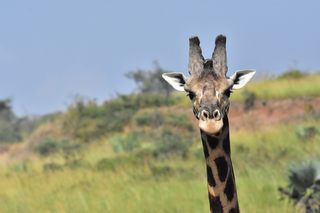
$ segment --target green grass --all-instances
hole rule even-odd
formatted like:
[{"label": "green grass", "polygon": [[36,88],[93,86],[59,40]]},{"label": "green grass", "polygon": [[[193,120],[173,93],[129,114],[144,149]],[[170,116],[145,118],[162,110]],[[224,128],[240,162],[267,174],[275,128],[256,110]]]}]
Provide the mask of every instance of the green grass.
[{"label": "green grass", "polygon": [[179,212],[183,211],[188,212],[196,212],[199,207],[203,213],[208,209],[204,182],[199,180],[185,180],[179,181],[175,180],[161,181],[156,182],[152,179],[144,181],[138,180],[133,180],[120,174],[114,174],[84,171],[65,171],[48,175],[40,174],[35,174],[31,175],[23,174],[1,178],[2,182],[0,185],[3,190],[0,192],[1,200],[1,212],[128,212]]},{"label": "green grass", "polygon": [[[137,161],[132,161],[133,157],[127,158],[127,162],[113,170],[99,171],[95,169],[94,164],[99,158],[106,157],[102,152],[96,152],[97,156],[93,157],[94,149],[90,148],[85,151],[89,152],[83,155],[84,160],[88,160],[90,167],[53,172],[42,172],[39,166],[44,159],[29,161],[25,170],[15,169],[19,167],[5,167],[0,174],[0,212],[7,212],[133,212],[208,212],[205,167],[202,157],[201,143],[196,143],[187,159],[183,159],[179,157],[165,160],[156,160],[148,157],[143,160],[143,156],[136,156]],[[291,161],[317,157],[320,149],[316,142],[320,140],[319,134],[307,142],[301,142],[295,132],[299,126],[320,125],[318,120],[303,121],[296,125],[279,125],[272,128],[264,129],[253,134],[244,131],[234,132],[232,136],[232,155],[237,181],[239,200],[242,212],[294,212],[292,204],[286,201],[280,201],[277,187],[286,185],[287,168]],[[62,163],[62,158],[58,155],[48,160]],[[169,168],[169,170],[154,169],[152,168]],[[111,152],[107,146],[105,151]]]},{"label": "green grass", "polygon": [[[1,212],[116,212],[125,212],[123,211],[135,212],[209,212],[208,206],[206,186],[204,176],[190,179],[182,178],[178,176],[170,177],[164,179],[148,178],[139,180],[130,178],[130,174],[118,173],[104,173],[88,171],[65,171],[52,174],[18,174],[1,177],[1,191],[0,196]],[[269,212],[292,212],[292,207],[285,202],[280,202],[275,188],[278,183],[278,177],[274,174],[264,175],[268,172],[253,171],[245,176],[238,177],[237,181],[241,208],[243,212],[257,212],[258,209]]]},{"label": "green grass", "polygon": [[279,99],[295,97],[304,96],[320,96],[320,74],[312,74],[314,75],[309,75],[299,78],[286,78],[270,80],[251,82],[244,88],[238,91],[234,91],[231,97],[231,100],[238,101],[242,101],[244,98],[244,92],[247,91],[254,92],[258,98],[263,100],[267,99]]},{"label": "green grass", "polygon": [[247,173],[242,175],[237,175],[237,187],[239,199],[240,207],[243,212],[272,212],[276,213],[281,212],[285,212],[290,213],[295,211],[292,204],[287,201],[281,201],[277,188],[281,185],[285,184],[285,179],[283,173],[276,170],[272,166],[262,166],[262,168],[251,169],[247,169]]},{"label": "green grass", "polygon": [[[148,178],[139,180],[130,178],[130,174],[118,173],[104,173],[88,171],[65,171],[52,174],[16,174],[5,177],[1,177],[1,191],[0,196],[1,212],[116,212],[123,212],[127,210],[130,212],[208,212],[208,206],[205,176],[188,179],[175,176],[167,179]],[[250,171],[247,175],[238,177],[237,182],[241,207],[243,212],[255,212],[259,209],[265,212],[292,212],[292,208],[288,203],[279,201],[276,189],[279,183],[278,176],[275,172],[259,171]],[[204,166],[199,163],[199,167]]]}]

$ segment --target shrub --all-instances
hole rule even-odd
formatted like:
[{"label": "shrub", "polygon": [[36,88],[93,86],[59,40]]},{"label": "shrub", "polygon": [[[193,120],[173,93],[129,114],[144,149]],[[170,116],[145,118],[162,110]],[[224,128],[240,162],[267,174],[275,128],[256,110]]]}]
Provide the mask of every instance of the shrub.
[{"label": "shrub", "polygon": [[69,141],[65,139],[59,139],[45,138],[43,141],[38,144],[34,146],[34,150],[39,153],[39,154],[44,156],[55,153],[59,151],[61,151],[65,153],[66,154],[71,154],[78,151],[80,147],[80,145],[78,144],[74,144]]},{"label": "shrub", "polygon": [[82,99],[76,101],[70,105],[63,119],[64,129],[65,134],[69,135],[73,138],[82,142],[90,142],[97,139],[102,136],[108,133],[113,132],[117,132],[122,131],[124,127],[130,120],[138,108],[137,109],[136,100],[128,96],[119,96],[118,98],[105,102],[103,105],[99,106],[96,102],[91,100],[87,101]]},{"label": "shrub", "polygon": [[48,172],[62,171],[63,170],[63,166],[59,164],[55,163],[47,163],[43,165],[43,171]]},{"label": "shrub", "polygon": [[35,149],[40,155],[46,155],[56,152],[58,149],[58,143],[55,141],[51,139],[45,139],[44,141],[36,146]]},{"label": "shrub", "polygon": [[[120,95],[116,98],[105,102],[101,105],[97,104],[94,100],[86,100],[78,96],[69,107],[67,111],[62,118],[63,128],[64,135],[68,135],[72,138],[81,142],[90,142],[97,139],[106,134],[113,132],[121,132],[130,121],[137,111],[142,108],[153,107],[158,107],[162,105],[169,105],[174,104],[176,99],[157,94],[146,94],[144,95]],[[153,117],[148,114],[147,117],[139,117],[137,121],[142,125],[148,122],[154,121],[160,117]]]},{"label": "shrub", "polygon": [[242,93],[244,97],[244,110],[247,111],[248,111],[253,108],[256,100],[256,94],[253,92],[246,90]]},{"label": "shrub", "polygon": [[164,115],[158,111],[156,110],[140,110],[134,117],[134,119],[135,123],[139,126],[146,126],[157,127],[163,124],[164,121],[163,117]]},{"label": "shrub", "polygon": [[114,151],[117,152],[124,152],[122,151],[130,152],[140,147],[141,142],[144,135],[142,133],[136,132],[130,132],[129,134],[125,135],[118,135],[112,138],[111,139],[111,143]]},{"label": "shrub", "polygon": [[13,167],[10,167],[10,170],[13,170],[15,172],[19,172],[17,173],[23,172],[27,172],[31,171],[31,164],[30,166],[29,161],[21,161],[23,162],[16,163],[11,166]]},{"label": "shrub", "polygon": [[191,122],[187,115],[183,113],[172,112],[155,110],[153,109],[147,109],[145,110],[141,110],[137,113],[136,114],[133,119],[138,126],[158,127],[161,126],[169,126],[173,127],[180,128],[190,131],[194,129]]},{"label": "shrub", "polygon": [[307,142],[309,140],[313,138],[318,134],[320,133],[320,129],[317,128],[313,126],[308,126],[310,127],[300,127],[296,129],[296,134],[303,142]]},{"label": "shrub", "polygon": [[280,187],[279,192],[284,196],[294,201],[295,205],[296,203],[299,208],[305,209],[303,211],[312,213],[319,212],[320,208],[320,167],[320,163],[316,161],[312,161],[310,162],[306,162],[298,164],[294,164],[289,170],[288,182],[289,182],[287,187]]},{"label": "shrub", "polygon": [[186,114],[178,113],[166,113],[166,114],[164,117],[164,121],[165,125],[174,126],[172,127],[182,128],[189,131],[194,130],[193,126],[190,120]]},{"label": "shrub", "polygon": [[191,146],[192,141],[192,137],[181,137],[181,135],[180,134],[175,132],[170,129],[163,129],[155,139],[156,146],[153,152],[153,155],[157,158],[163,159],[173,157],[171,156],[176,156],[187,157],[187,156],[189,149],[190,144]]},{"label": "shrub", "polygon": [[81,146],[80,144],[72,143],[70,141],[66,140],[63,140],[59,142],[59,150],[63,151],[64,154],[69,155],[73,155],[75,154],[80,150]]},{"label": "shrub", "polygon": [[319,213],[320,211],[320,180],[316,180],[304,195],[297,205],[297,208],[300,209],[305,212],[310,213]]},{"label": "shrub", "polygon": [[174,171],[170,166],[165,165],[163,166],[151,166],[150,168],[153,175],[157,177],[171,175],[175,172]]},{"label": "shrub", "polygon": [[72,169],[77,169],[86,168],[90,167],[90,165],[87,161],[80,159],[72,159],[74,160],[70,160],[65,163],[64,166],[65,167]]},{"label": "shrub", "polygon": [[141,109],[142,108],[156,107],[163,106],[168,106],[176,104],[178,100],[176,97],[174,97],[156,94],[144,94],[142,95],[137,95],[137,99],[138,105]]},{"label": "shrub", "polygon": [[12,127],[12,124],[6,123],[7,124],[1,123],[0,124],[0,142],[5,143],[14,143],[19,142],[22,138],[20,132]]},{"label": "shrub", "polygon": [[5,99],[7,100],[0,100],[0,142],[5,143],[12,143],[20,141],[22,138],[19,125],[19,120],[15,115],[12,109],[11,104],[11,100],[9,99]]},{"label": "shrub", "polygon": [[114,171],[116,169],[117,165],[118,164],[116,159],[104,158],[103,158],[97,162],[96,165],[96,169],[99,171],[105,171],[110,170]]},{"label": "shrub", "polygon": [[153,156],[157,158],[163,159],[168,158],[174,156],[178,156],[187,157],[188,151],[193,139],[197,135],[192,133],[194,129],[192,124],[189,118],[184,113],[176,112],[171,112],[159,110],[149,109],[144,109],[146,110],[141,110],[135,115],[133,119],[138,127],[143,127],[144,132],[140,132],[136,140],[150,142],[152,143],[154,149],[153,152]]},{"label": "shrub", "polygon": [[292,70],[289,70],[280,75],[279,75],[278,79],[298,79],[306,76],[307,74],[299,70],[295,69],[290,69]]}]

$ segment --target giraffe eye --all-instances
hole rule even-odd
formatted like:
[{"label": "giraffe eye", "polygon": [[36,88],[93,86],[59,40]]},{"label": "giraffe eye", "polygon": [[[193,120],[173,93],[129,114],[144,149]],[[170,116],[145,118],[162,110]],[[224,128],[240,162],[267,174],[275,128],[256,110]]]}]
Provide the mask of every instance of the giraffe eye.
[{"label": "giraffe eye", "polygon": [[194,92],[190,91],[187,91],[187,95],[191,100],[195,98],[195,96],[196,96]]},{"label": "giraffe eye", "polygon": [[224,91],[224,95],[226,95],[227,97],[231,97],[230,96],[232,92],[232,90],[230,89],[228,89]]}]

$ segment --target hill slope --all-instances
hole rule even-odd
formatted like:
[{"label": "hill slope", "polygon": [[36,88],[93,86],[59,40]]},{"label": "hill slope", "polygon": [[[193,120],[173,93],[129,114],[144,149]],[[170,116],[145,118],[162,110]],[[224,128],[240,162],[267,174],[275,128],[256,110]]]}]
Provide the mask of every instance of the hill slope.
[{"label": "hill slope", "polygon": [[[132,212],[207,212],[208,208],[203,154],[196,120],[192,114],[187,98],[179,94],[168,99],[160,95],[138,96],[123,96],[100,105],[92,101],[80,101],[73,104],[67,111],[52,118],[37,128],[29,138],[19,144],[5,146],[0,154],[1,159],[0,186],[0,206],[1,212],[41,211],[66,212],[74,211],[87,212],[122,212],[128,209]],[[291,204],[280,200],[277,188],[286,184],[286,172],[288,165],[295,161],[317,158],[320,152],[320,110],[319,106],[320,102],[320,75],[316,75],[292,79],[278,79],[265,82],[257,82],[249,86],[245,92],[235,93],[230,111],[232,153],[241,208],[243,212],[256,212],[258,208],[263,212],[293,212]],[[271,93],[267,96],[263,95],[267,89]],[[277,91],[282,91],[284,95],[278,95]],[[299,89],[290,90],[298,85]]]}]

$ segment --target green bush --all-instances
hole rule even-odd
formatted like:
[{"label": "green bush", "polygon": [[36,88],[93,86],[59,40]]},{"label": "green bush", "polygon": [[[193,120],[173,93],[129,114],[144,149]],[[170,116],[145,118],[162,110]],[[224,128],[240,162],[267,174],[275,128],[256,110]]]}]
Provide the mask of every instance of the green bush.
[{"label": "green bush", "polygon": [[43,171],[48,172],[62,171],[63,170],[63,166],[59,164],[55,163],[47,163],[43,165]]},{"label": "green bush", "polygon": [[168,158],[172,156],[179,156],[186,157],[188,153],[189,147],[191,145],[192,141],[196,135],[192,124],[190,120],[186,114],[182,113],[176,113],[154,109],[144,109],[146,110],[141,110],[135,115],[133,119],[135,123],[138,127],[145,127],[145,132],[140,132],[139,136],[137,140],[148,142],[150,141],[154,148],[153,153],[154,157],[163,159]]},{"label": "green bush", "polygon": [[253,92],[246,90],[241,94],[244,96],[244,110],[247,111],[248,111],[254,107],[256,99],[256,94]]},{"label": "green bush", "polygon": [[64,154],[68,155],[72,155],[76,154],[80,150],[81,146],[80,144],[74,143],[69,142],[71,141],[65,140],[61,140],[59,143],[59,150],[61,150]]},{"label": "green bush", "polygon": [[86,101],[82,99],[74,101],[76,103],[71,104],[66,113],[63,117],[64,123],[63,121],[65,134],[69,135],[73,138],[82,142],[90,142],[94,140],[98,139],[104,135],[111,132],[117,132],[121,131],[128,122],[130,122],[131,118],[138,109],[136,102],[136,100],[129,96],[119,96],[118,98],[105,102],[102,106],[98,105],[95,101]]},{"label": "green bush", "polygon": [[11,104],[11,100],[9,99],[5,99],[7,100],[0,100],[0,142],[5,143],[12,143],[20,141],[22,137],[19,126],[19,120],[15,115],[12,109]]},{"label": "green bush", "polygon": [[74,160],[67,161],[64,165],[64,167],[66,167],[70,169],[76,169],[89,168],[90,166],[90,165],[87,161],[80,159],[72,159]]},{"label": "green bush", "polygon": [[45,139],[45,140],[36,146],[35,149],[40,155],[46,155],[51,154],[58,151],[58,144],[55,140],[49,139]]},{"label": "green bush", "polygon": [[59,139],[45,138],[45,139],[34,147],[34,150],[41,155],[45,156],[51,154],[61,151],[65,153],[66,154],[72,154],[76,152],[80,149],[80,145],[78,144],[74,144],[69,141],[65,139]]},{"label": "green bush", "polygon": [[170,167],[170,166],[165,165],[163,166],[151,166],[150,168],[152,173],[155,177],[159,177],[164,176],[173,175],[174,171],[175,170]]},{"label": "green bush", "polygon": [[116,170],[117,166],[120,165],[123,159],[124,158],[103,158],[97,162],[96,165],[96,169],[99,171],[106,171],[110,170],[112,171]]},{"label": "green bush", "polygon": [[14,164],[10,166],[10,170],[11,170],[18,173],[23,172],[28,172],[32,170],[31,165],[29,162],[30,161],[21,161],[23,162],[19,162]]},{"label": "green bush", "polygon": [[148,109],[146,110],[141,110],[137,113],[136,114],[133,119],[138,126],[143,126],[154,127],[156,128],[160,126],[169,126],[177,128],[181,128],[186,130],[191,131],[194,129],[190,120],[186,114],[184,113],[176,113],[164,111],[165,112],[154,109]]},{"label": "green bush", "polygon": [[23,138],[27,136],[47,117],[49,117],[49,115],[39,117],[27,117],[29,116],[21,117],[17,117],[13,111],[11,104],[11,100],[10,99],[6,99],[4,100],[0,100],[0,143],[14,143],[22,141]]},{"label": "green bush", "polygon": [[163,115],[164,117],[164,123],[167,127],[167,125],[179,128],[182,128],[188,131],[190,131],[194,130],[193,126],[190,120],[186,114],[184,113],[174,113],[170,112],[172,113],[165,113],[167,114]]},{"label": "green bush", "polygon": [[144,136],[142,133],[136,132],[130,132],[129,134],[125,135],[118,135],[112,138],[111,139],[111,143],[114,151],[117,152],[121,152],[125,151],[126,152],[130,152],[140,147],[142,141]]},{"label": "green bush", "polygon": [[134,117],[134,119],[135,123],[139,126],[144,126],[157,127],[161,125],[163,125],[164,121],[163,114],[156,110],[140,110]]},{"label": "green bush", "polygon": [[179,101],[177,97],[165,96],[166,95],[152,94],[144,94],[142,95],[137,95],[139,109],[140,108],[158,107],[163,106],[170,106],[175,104]]},{"label": "green bush", "polygon": [[316,126],[309,126],[307,127],[300,127],[296,129],[296,134],[303,142],[307,142],[309,140],[313,138],[318,134],[320,134],[320,129],[315,127]]},{"label": "green bush", "polygon": [[293,165],[289,168],[288,185],[287,187],[279,187],[279,192],[283,195],[281,196],[287,197],[295,203],[300,208],[305,212],[315,213],[320,211],[320,163],[317,161],[308,161],[310,162],[305,162]]},{"label": "green bush", "polygon": [[155,139],[155,144],[156,146],[153,152],[154,157],[158,158],[163,159],[169,158],[173,156],[180,156],[184,158],[188,156],[189,147],[191,146],[192,141],[192,137],[184,137],[187,135],[182,136],[174,131],[170,129],[163,129]]},{"label": "green bush", "polygon": [[278,79],[297,79],[305,77],[307,74],[299,70],[295,69],[290,69],[292,70],[289,70],[278,76]]},{"label": "green bush", "polygon": [[113,170],[115,169],[113,168],[115,168],[113,163],[110,162],[110,159],[104,158],[100,160],[96,163],[96,168],[98,171]]},{"label": "green bush", "polygon": [[[163,95],[155,94],[145,94],[143,95],[120,95],[116,98],[105,102],[101,105],[92,100],[87,100],[78,97],[69,107],[66,113],[62,116],[64,133],[72,138],[81,142],[91,142],[111,132],[121,132],[127,124],[131,122],[132,118],[140,108],[158,107],[164,105],[171,105],[176,103],[176,98],[167,97]],[[153,117],[148,116],[138,118],[138,123],[143,125],[149,122],[153,122],[158,119],[157,114]]]},{"label": "green bush", "polygon": [[0,123],[0,142],[5,143],[12,143],[19,142],[22,138],[22,137],[18,129],[16,129],[12,126],[15,124],[5,123]]},{"label": "green bush", "polygon": [[297,208],[298,208],[305,212],[312,213],[319,213],[320,211],[320,180],[316,180],[308,190],[307,194],[306,192],[305,194],[299,202],[298,201]]}]

